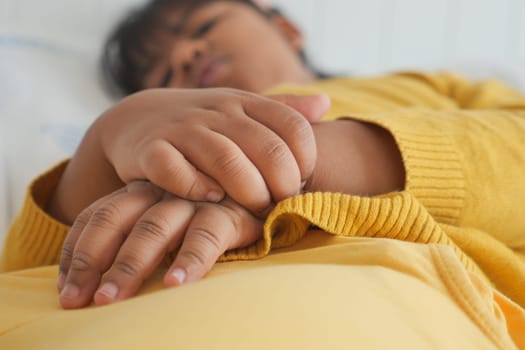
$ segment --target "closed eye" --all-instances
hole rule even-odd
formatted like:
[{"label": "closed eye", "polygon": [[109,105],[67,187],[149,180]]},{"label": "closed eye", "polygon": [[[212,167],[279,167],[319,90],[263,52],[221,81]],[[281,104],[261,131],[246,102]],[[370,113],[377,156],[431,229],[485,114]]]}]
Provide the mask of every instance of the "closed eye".
[{"label": "closed eye", "polygon": [[168,69],[160,85],[161,89],[162,88],[168,87],[173,77],[173,71],[172,69]]},{"label": "closed eye", "polygon": [[[226,15],[222,14],[218,16],[205,22],[200,26],[192,33],[191,32],[190,38],[197,39],[206,35],[209,31],[213,29],[216,24]],[[174,74],[173,69],[168,69],[165,74],[159,86],[163,88],[168,87],[173,78]]]},{"label": "closed eye", "polygon": [[[191,34],[191,38],[196,39],[201,37],[205,35],[213,28],[216,23],[218,19],[216,18],[214,19],[206,22],[198,28],[195,32]],[[169,86],[169,84],[173,78],[173,71],[172,69],[168,69],[165,74],[161,82],[160,87],[164,88]]]},{"label": "closed eye", "polygon": [[216,18],[212,20],[206,22],[197,29],[191,36],[193,38],[197,38],[201,37],[205,35],[214,27],[217,22],[218,19]]}]

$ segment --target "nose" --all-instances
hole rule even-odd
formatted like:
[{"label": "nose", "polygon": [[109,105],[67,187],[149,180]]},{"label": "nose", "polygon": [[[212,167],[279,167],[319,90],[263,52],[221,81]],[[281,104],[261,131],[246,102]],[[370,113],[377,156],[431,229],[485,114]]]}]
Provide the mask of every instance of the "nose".
[{"label": "nose", "polygon": [[191,74],[196,62],[203,56],[204,56],[208,49],[208,45],[204,40],[198,39],[185,38],[176,42],[171,52],[170,63],[175,73],[175,75],[185,80]]}]

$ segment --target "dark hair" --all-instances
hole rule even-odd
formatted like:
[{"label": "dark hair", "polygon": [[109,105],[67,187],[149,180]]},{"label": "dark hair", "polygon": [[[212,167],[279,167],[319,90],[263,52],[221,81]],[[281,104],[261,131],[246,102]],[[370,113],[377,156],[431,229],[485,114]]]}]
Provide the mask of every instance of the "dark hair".
[{"label": "dark hair", "polygon": [[[214,1],[215,0],[151,0],[145,5],[128,13],[117,25],[106,41],[101,58],[101,64],[102,76],[111,93],[127,95],[143,89],[142,83],[145,76],[149,70],[154,58],[152,51],[146,46],[151,45],[151,39],[156,31],[170,31],[174,30],[162,19],[162,13],[175,10],[195,8]],[[275,7],[264,11],[250,0],[227,0],[245,4],[251,7],[264,16],[269,18],[281,14]],[[304,52],[300,52],[300,56],[304,63],[308,66],[307,60]],[[319,78],[325,76],[318,73]]]}]

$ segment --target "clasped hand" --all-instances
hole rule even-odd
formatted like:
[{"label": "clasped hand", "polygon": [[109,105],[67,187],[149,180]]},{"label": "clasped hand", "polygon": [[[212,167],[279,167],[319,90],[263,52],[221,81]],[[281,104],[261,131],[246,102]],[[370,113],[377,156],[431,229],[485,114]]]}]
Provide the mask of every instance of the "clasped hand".
[{"label": "clasped hand", "polygon": [[93,300],[98,305],[104,305],[133,296],[168,254],[175,255],[174,260],[164,278],[166,286],[175,286],[200,279],[209,271],[219,256],[229,249],[247,246],[258,239],[262,230],[262,221],[253,216],[244,208],[227,197],[218,203],[191,201],[177,198],[147,181],[136,181],[92,204],[79,215],[65,241],[60,263],[60,272],[58,286],[61,291],[60,301],[64,308],[75,308],[85,306]]},{"label": "clasped hand", "polygon": [[58,285],[63,308],[79,308],[94,301],[99,306],[132,296],[169,253],[176,257],[164,278],[165,285],[174,286],[200,279],[209,271],[219,256],[227,250],[247,246],[261,237],[264,214],[274,202],[299,193],[301,184],[312,173],[316,159],[316,147],[310,123],[319,120],[329,106],[326,97],[275,96],[270,98],[230,89],[180,90],[148,90],[127,98],[104,114],[93,126],[89,137],[95,137],[110,164],[125,186],[95,201],[78,215],[65,241],[61,258]]},{"label": "clasped hand", "polygon": [[264,213],[273,201],[278,201],[299,193],[301,183],[311,175],[316,162],[316,148],[315,139],[309,121],[317,121],[327,108],[326,99],[317,97],[279,96],[272,98],[232,89],[222,89],[176,90],[164,89],[145,91],[122,102],[103,116],[99,122],[100,140],[106,156],[124,183],[139,179],[145,179],[182,198],[215,202],[221,201],[225,191],[230,197],[255,214]]}]

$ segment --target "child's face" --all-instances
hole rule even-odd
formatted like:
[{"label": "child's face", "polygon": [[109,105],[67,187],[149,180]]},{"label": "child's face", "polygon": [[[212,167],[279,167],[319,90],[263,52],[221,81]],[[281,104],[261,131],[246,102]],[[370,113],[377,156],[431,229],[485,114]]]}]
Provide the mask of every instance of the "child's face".
[{"label": "child's face", "polygon": [[302,46],[301,35],[291,24],[281,17],[269,20],[250,7],[240,3],[224,1],[216,1],[203,6],[193,11],[185,12],[177,11],[168,15],[167,20],[181,29],[179,34],[174,35],[167,32],[155,39],[158,55],[151,70],[144,80],[144,88],[166,87],[187,88],[220,87],[230,87],[250,91],[259,92],[281,83],[302,83],[310,80],[314,77],[303,64],[298,54]]}]

